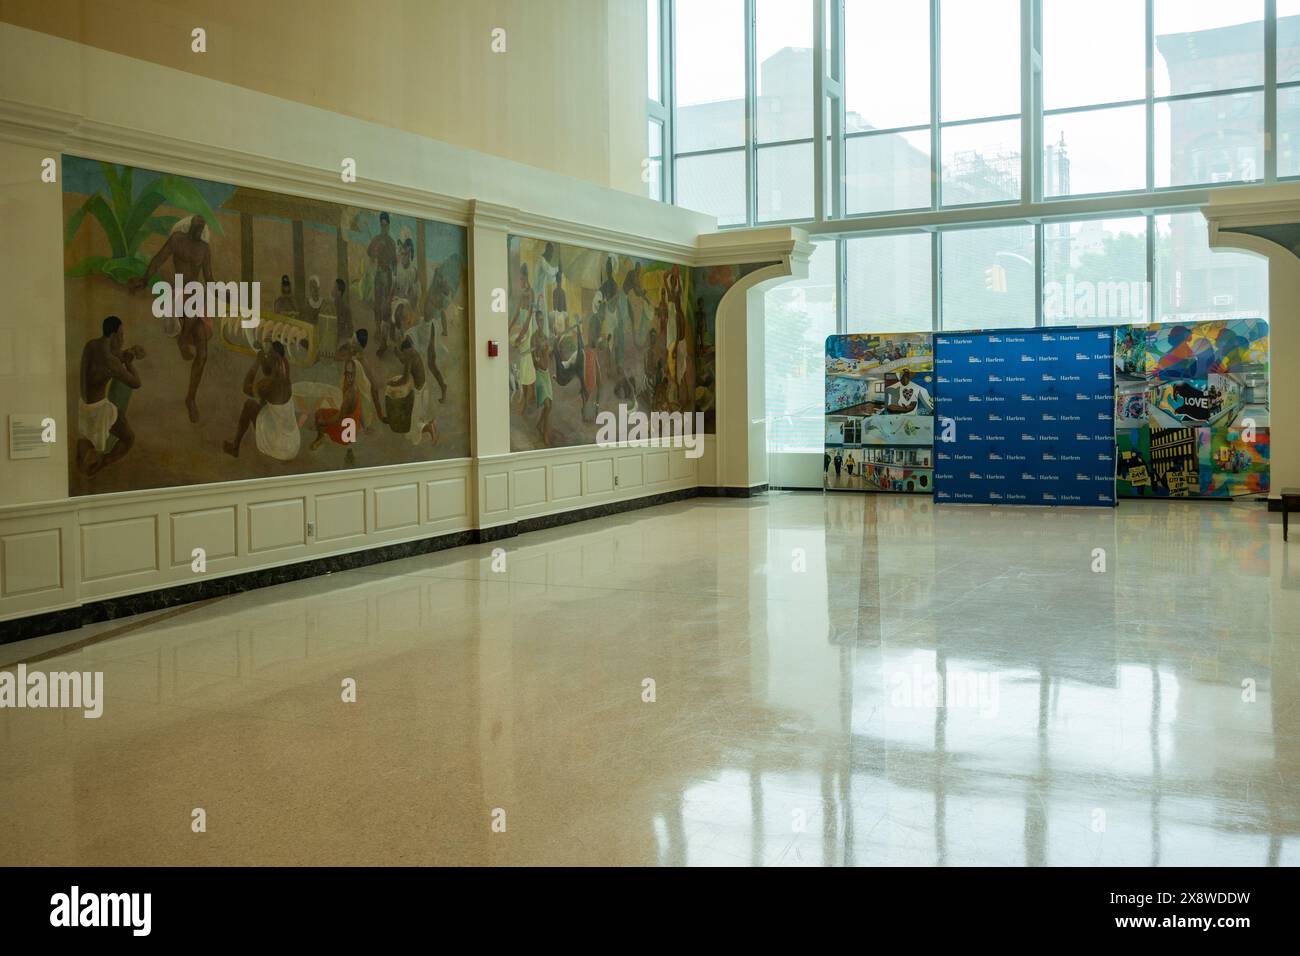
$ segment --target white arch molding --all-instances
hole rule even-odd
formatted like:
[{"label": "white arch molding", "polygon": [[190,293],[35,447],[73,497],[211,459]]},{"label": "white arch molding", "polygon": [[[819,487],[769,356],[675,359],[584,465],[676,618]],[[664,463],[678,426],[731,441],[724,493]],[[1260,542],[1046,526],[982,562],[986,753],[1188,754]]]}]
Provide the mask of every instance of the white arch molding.
[{"label": "white arch molding", "polygon": [[1265,237],[1235,230],[1261,226],[1277,227],[1300,223],[1300,203],[1292,189],[1290,195],[1272,202],[1213,202],[1202,209],[1208,224],[1208,244],[1213,249],[1231,249],[1261,256],[1268,262],[1270,391],[1270,498],[1278,498],[1279,488],[1300,485],[1300,377],[1296,373],[1300,360],[1300,258],[1285,246]]},{"label": "white arch molding", "polygon": [[722,296],[716,312],[715,413],[716,482],[718,486],[747,491],[767,484],[764,335],[766,292],[787,282],[807,277],[813,246],[802,233],[791,238],[789,250],[780,260],[742,277]]}]

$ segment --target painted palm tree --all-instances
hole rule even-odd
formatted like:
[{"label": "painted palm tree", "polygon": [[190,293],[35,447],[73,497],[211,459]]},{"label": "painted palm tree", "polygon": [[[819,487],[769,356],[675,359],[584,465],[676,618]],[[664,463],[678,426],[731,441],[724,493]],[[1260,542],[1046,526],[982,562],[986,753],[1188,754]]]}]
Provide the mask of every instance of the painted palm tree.
[{"label": "painted palm tree", "polygon": [[68,276],[77,277],[96,273],[105,274],[123,286],[132,279],[144,276],[149,259],[139,248],[149,235],[167,235],[182,217],[153,214],[159,206],[166,205],[203,216],[214,233],[222,234],[221,226],[213,210],[195,186],[181,177],[164,175],[149,183],[138,196],[134,196],[134,168],[100,163],[108,188],[107,196],[101,191],[90,196],[69,218],[65,228],[65,246],[71,244],[88,213],[100,223],[109,243],[111,255],[90,255],[66,271]]}]

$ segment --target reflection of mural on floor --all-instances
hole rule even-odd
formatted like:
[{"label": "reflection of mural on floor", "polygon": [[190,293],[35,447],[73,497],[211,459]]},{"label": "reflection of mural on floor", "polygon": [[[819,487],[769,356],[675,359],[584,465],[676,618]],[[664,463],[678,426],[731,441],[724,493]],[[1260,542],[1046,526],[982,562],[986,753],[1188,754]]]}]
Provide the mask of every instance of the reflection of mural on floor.
[{"label": "reflection of mural on floor", "polygon": [[1137,326],[1118,326],[1115,331],[1116,417],[1119,493],[1126,496],[1226,496],[1268,493],[1269,485],[1268,326],[1261,318]]},{"label": "reflection of mural on floor", "polygon": [[[830,489],[931,493],[933,478],[934,407],[934,368],[931,336],[927,333],[831,335],[826,339],[825,405],[827,417],[824,483]],[[854,467],[850,474],[844,448],[855,448]],[[836,473],[835,457],[843,458],[843,467]]]}]

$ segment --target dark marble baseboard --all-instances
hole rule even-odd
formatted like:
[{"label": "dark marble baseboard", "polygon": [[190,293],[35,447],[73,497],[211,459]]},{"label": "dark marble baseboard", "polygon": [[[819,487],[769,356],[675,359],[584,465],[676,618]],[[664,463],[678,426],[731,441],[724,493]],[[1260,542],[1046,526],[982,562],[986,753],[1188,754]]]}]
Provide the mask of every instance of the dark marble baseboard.
[{"label": "dark marble baseboard", "polygon": [[321,575],[476,543],[480,540],[478,531],[468,530],[307,560],[118,597],[88,602],[78,606],[11,620],[0,623],[0,645],[140,614]]},{"label": "dark marble baseboard", "polygon": [[768,491],[768,484],[762,484],[746,487],[716,486],[701,486],[695,489],[698,496],[703,497],[749,498],[761,495]]},{"label": "dark marble baseboard", "polygon": [[697,497],[749,497],[764,485],[754,489],[732,488],[690,488],[529,518],[483,529],[473,529],[318,558],[114,598],[88,602],[78,606],[0,622],[0,644],[6,644],[143,613],[152,612],[222,596],[472,544],[494,542],[530,532]]}]

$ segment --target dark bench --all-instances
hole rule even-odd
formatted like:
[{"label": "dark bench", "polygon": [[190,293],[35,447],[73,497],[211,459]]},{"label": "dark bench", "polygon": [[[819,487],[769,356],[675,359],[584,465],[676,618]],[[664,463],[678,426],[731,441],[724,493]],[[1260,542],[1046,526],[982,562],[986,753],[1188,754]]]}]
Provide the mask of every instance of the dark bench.
[{"label": "dark bench", "polygon": [[1283,533],[1284,541],[1287,541],[1288,527],[1288,519],[1289,513],[1293,510],[1300,510],[1300,488],[1291,487],[1281,489],[1281,497],[1283,520]]}]

